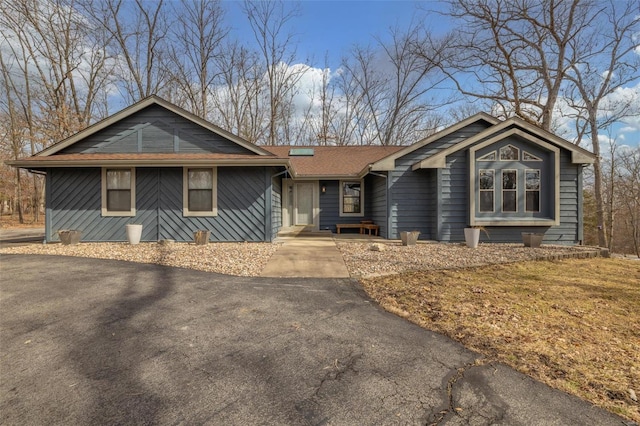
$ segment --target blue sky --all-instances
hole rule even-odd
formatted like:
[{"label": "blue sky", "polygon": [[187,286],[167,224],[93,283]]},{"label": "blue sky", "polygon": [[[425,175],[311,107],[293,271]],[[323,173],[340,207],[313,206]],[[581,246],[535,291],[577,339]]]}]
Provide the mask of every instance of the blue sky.
[{"label": "blue sky", "polygon": [[[341,57],[354,45],[365,45],[373,42],[376,35],[384,37],[390,28],[396,26],[407,27],[413,19],[427,19],[433,32],[446,32],[448,27],[441,16],[435,17],[426,13],[424,9],[434,9],[442,6],[438,1],[342,1],[328,0],[326,1],[301,1],[301,14],[292,23],[293,31],[297,37],[298,45],[297,51],[299,60],[313,66],[323,67],[325,54],[328,53],[331,68],[337,68]],[[242,5],[241,1],[225,1],[234,35],[240,36],[246,32],[251,36],[249,27],[240,11]]]},{"label": "blue sky", "polygon": [[[297,62],[317,68],[323,68],[328,65],[331,70],[336,70],[340,65],[340,59],[353,45],[366,45],[375,43],[374,35],[386,40],[390,27],[408,27],[413,20],[422,20],[435,35],[441,35],[450,30],[454,24],[447,17],[428,11],[443,10],[446,6],[436,0],[408,1],[401,0],[355,1],[340,1],[334,0],[316,1],[302,0],[300,6],[300,14],[291,23],[291,30],[295,34],[297,45]],[[225,0],[224,5],[227,11],[227,22],[232,26],[232,35],[249,43],[253,41],[251,30],[241,11],[242,2],[238,0]],[[640,116],[612,126],[613,136],[619,135],[619,143],[634,146],[640,145]],[[329,59],[325,65],[325,53]],[[606,132],[601,132],[603,138]]]}]

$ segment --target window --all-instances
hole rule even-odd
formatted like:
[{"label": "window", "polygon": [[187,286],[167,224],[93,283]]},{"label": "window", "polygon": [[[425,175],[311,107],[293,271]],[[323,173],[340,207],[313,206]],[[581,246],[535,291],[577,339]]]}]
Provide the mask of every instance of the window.
[{"label": "window", "polygon": [[479,169],[479,212],[494,212],[495,180],[495,170]]},{"label": "window", "polygon": [[[469,211],[469,225],[474,226],[532,226],[555,226],[560,224],[560,160],[561,148],[533,135],[518,129],[511,129],[468,147],[469,185],[468,201]],[[494,152],[497,156],[494,161],[490,160]]]},{"label": "window", "polygon": [[535,170],[527,169],[525,172],[525,212],[540,212],[540,170]]},{"label": "window", "polygon": [[102,216],[135,216],[136,212],[135,205],[135,169],[131,168],[102,168]]},{"label": "window", "polygon": [[364,216],[363,199],[364,194],[362,181],[341,181],[340,197],[340,216]]},{"label": "window", "polygon": [[217,215],[217,168],[184,168],[183,177],[183,216],[213,216]]},{"label": "window", "polygon": [[517,212],[517,170],[502,170],[502,212]]},{"label": "window", "polygon": [[492,152],[486,154],[478,158],[477,161],[495,161],[496,159],[496,151],[492,151]]},{"label": "window", "polygon": [[522,158],[523,161],[542,161],[542,159],[526,151],[523,151]]},{"label": "window", "polygon": [[518,161],[519,159],[519,149],[516,147],[512,145],[508,145],[499,149],[499,157],[500,161]]}]

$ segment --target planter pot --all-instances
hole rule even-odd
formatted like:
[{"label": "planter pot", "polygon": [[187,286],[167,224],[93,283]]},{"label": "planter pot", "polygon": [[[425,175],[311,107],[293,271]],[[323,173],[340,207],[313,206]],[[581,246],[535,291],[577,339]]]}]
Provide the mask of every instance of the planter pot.
[{"label": "planter pot", "polygon": [[538,248],[539,248],[542,242],[544,235],[543,233],[533,233],[523,232],[521,233],[523,241],[525,247]]},{"label": "planter pot", "polygon": [[141,238],[143,224],[127,224],[126,227],[127,241],[128,239],[129,244],[134,245],[139,243]]},{"label": "planter pot", "polygon": [[210,236],[210,231],[203,230],[199,230],[199,231],[194,232],[194,241],[196,245],[205,245],[209,242]]},{"label": "planter pot", "polygon": [[59,230],[58,235],[62,244],[65,245],[71,245],[79,243],[81,237],[82,231],[76,230]]},{"label": "planter pot", "polygon": [[478,246],[480,234],[480,229],[478,228],[465,228],[464,230],[465,240],[467,247],[472,248],[477,248]]},{"label": "planter pot", "polygon": [[409,232],[400,232],[402,244],[403,246],[414,245],[416,244],[420,233],[419,231],[413,231]]}]

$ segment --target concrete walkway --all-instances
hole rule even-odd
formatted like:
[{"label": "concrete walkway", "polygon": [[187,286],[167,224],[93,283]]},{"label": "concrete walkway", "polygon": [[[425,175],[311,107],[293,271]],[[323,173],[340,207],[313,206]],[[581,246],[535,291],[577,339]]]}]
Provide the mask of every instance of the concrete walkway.
[{"label": "concrete walkway", "polygon": [[341,254],[331,236],[299,236],[281,238],[282,245],[271,258],[260,276],[267,277],[287,277],[310,278],[349,278],[349,274]]}]

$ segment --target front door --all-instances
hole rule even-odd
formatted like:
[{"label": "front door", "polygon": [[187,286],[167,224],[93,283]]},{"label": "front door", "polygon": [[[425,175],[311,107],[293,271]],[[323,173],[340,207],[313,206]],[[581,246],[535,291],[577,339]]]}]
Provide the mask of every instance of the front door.
[{"label": "front door", "polygon": [[315,183],[309,182],[299,183],[295,183],[295,202],[294,200],[295,208],[294,219],[295,225],[314,225],[314,219],[313,215],[314,207],[314,191]]}]

